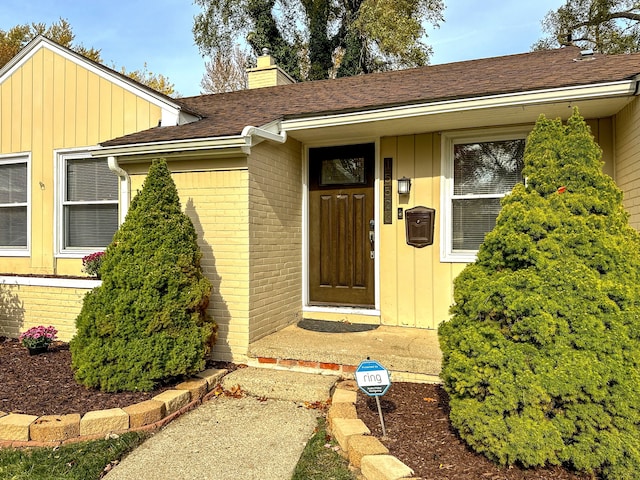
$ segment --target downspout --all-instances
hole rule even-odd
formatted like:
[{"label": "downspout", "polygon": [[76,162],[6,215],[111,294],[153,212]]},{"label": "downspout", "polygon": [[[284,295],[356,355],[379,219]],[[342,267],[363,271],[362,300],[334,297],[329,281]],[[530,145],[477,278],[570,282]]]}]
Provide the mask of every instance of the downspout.
[{"label": "downspout", "polygon": [[119,177],[120,183],[120,189],[119,196],[120,200],[119,217],[119,226],[123,223],[128,211],[130,196],[130,178],[126,171],[121,168],[118,163],[117,157],[113,156],[108,156],[108,168]]}]

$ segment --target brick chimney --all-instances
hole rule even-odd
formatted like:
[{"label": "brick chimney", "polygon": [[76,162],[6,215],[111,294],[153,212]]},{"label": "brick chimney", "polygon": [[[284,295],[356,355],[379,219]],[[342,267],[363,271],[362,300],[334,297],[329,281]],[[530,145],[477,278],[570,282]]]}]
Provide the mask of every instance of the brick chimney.
[{"label": "brick chimney", "polygon": [[257,66],[254,68],[247,69],[248,77],[248,88],[251,89],[291,84],[296,82],[287,73],[275,64],[275,61],[267,48],[264,48],[262,55],[257,58]]}]

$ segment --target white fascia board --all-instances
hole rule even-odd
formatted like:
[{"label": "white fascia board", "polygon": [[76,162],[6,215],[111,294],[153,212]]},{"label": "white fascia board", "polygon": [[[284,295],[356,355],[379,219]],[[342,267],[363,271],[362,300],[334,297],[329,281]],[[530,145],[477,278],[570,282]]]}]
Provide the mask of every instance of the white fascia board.
[{"label": "white fascia board", "polygon": [[157,155],[175,153],[190,152],[207,150],[212,151],[220,151],[220,153],[225,155],[230,153],[243,154],[248,154],[247,148],[248,146],[245,137],[241,136],[228,136],[226,137],[215,137],[199,139],[192,139],[175,141],[155,142],[106,147],[99,146],[90,149],[92,157],[97,157],[116,156],[120,157],[134,155]]},{"label": "white fascia board", "polygon": [[638,79],[607,83],[525,92],[451,100],[430,103],[383,108],[358,112],[325,115],[300,119],[282,120],[282,129],[289,132],[313,128],[345,125],[439,114],[520,105],[543,104],[565,101],[571,101],[635,95]]},{"label": "white fascia board", "polygon": [[93,157],[138,155],[151,154],[155,155],[160,154],[192,152],[206,150],[219,152],[219,155],[227,155],[234,154],[249,155],[251,148],[264,140],[268,140],[279,143],[285,143],[287,139],[286,132],[280,133],[280,121],[274,121],[260,127],[246,126],[239,136],[229,136],[159,142],[154,142],[108,147],[94,147],[90,149]]}]

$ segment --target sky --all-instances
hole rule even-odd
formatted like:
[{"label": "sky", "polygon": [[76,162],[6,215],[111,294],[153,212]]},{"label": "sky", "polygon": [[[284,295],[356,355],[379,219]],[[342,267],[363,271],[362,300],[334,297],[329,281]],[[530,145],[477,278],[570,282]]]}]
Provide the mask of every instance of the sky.
[{"label": "sky", "polygon": [[[200,85],[205,69],[205,60],[200,55],[192,35],[193,17],[201,11],[191,0],[1,0],[0,5],[0,30],[6,31],[16,25],[35,22],[48,25],[62,18],[68,20],[75,35],[75,43],[101,50],[102,59],[107,66],[124,67],[129,71],[143,69],[145,62],[149,71],[166,76],[181,96],[200,95]],[[503,0],[444,0],[446,8],[444,12],[445,21],[437,28],[427,27],[427,42],[434,49],[430,64],[436,64],[519,53],[530,51],[532,44],[542,36],[541,22],[548,11],[553,10],[564,4],[564,0],[507,1]]]}]

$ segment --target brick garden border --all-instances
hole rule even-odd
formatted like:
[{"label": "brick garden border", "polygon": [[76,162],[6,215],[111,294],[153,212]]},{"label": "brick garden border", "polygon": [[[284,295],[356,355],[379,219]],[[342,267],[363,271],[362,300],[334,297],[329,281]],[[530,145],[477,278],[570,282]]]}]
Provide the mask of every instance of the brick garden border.
[{"label": "brick garden border", "polygon": [[87,412],[82,418],[79,414],[37,416],[0,412],[0,448],[13,447],[52,447],[72,443],[103,438],[109,434],[118,434],[130,431],[153,431],[161,428],[179,416],[189,411],[217,394],[215,390],[223,376],[228,372],[224,369],[208,369],[166,391],[148,400],[127,407]]},{"label": "brick garden border", "polygon": [[357,384],[354,380],[346,380],[338,383],[332,397],[332,402],[327,414],[327,421],[329,429],[352,466],[367,480],[396,480],[400,479],[415,480],[413,470],[399,460],[395,456],[389,455],[389,451],[377,438],[370,435],[370,430],[357,416],[356,404],[359,391]]}]

